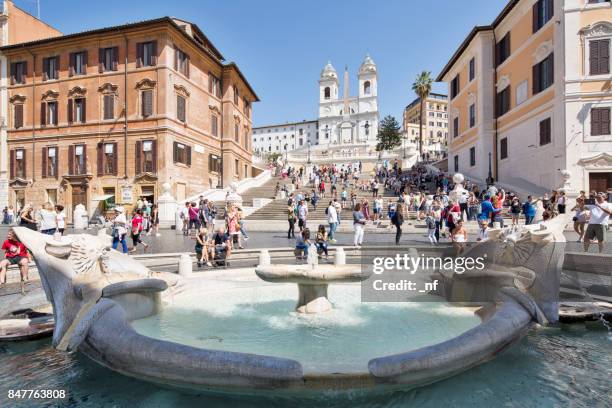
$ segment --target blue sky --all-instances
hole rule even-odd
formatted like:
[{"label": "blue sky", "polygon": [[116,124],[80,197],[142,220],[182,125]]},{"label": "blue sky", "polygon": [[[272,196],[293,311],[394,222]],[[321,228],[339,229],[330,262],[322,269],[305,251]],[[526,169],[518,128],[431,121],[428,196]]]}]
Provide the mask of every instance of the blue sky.
[{"label": "blue sky", "polygon": [[[351,75],[351,93],[356,93],[356,72],[366,53],[370,54],[378,66],[379,78],[379,107],[381,116],[392,114],[400,121],[402,109],[415,98],[410,86],[419,71],[430,70],[435,77],[474,25],[489,24],[505,5],[506,0],[448,0],[428,1],[406,0],[315,0],[301,1],[261,0],[177,0],[173,1],[109,0],[94,1],[70,0],[40,0],[42,19],[65,33],[69,33],[168,15],[190,20],[198,25],[229,61],[235,60],[261,99],[254,107],[254,126],[317,118],[319,72],[329,59],[340,73],[347,65]],[[36,0],[14,0],[15,4],[36,15]],[[437,83],[433,90],[446,92],[446,86]]]}]

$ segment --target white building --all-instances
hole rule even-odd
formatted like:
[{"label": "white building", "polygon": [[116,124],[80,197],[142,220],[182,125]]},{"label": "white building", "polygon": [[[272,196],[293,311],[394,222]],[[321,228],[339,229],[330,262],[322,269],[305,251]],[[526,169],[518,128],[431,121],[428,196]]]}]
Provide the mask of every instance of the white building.
[{"label": "white building", "polygon": [[319,104],[319,145],[345,145],[366,144],[375,145],[379,120],[377,97],[377,70],[375,62],[367,55],[359,69],[358,76],[359,89],[358,95],[353,97],[349,96],[349,76],[348,69],[345,69],[343,81],[343,97],[339,98],[339,79],[336,71],[330,61],[322,70],[319,82],[320,99]]},{"label": "white building", "polygon": [[307,146],[309,141],[313,145],[318,143],[317,137],[318,121],[314,120],[309,121],[305,121],[258,127],[253,128],[253,152],[261,156],[274,153],[282,153],[302,148]]}]

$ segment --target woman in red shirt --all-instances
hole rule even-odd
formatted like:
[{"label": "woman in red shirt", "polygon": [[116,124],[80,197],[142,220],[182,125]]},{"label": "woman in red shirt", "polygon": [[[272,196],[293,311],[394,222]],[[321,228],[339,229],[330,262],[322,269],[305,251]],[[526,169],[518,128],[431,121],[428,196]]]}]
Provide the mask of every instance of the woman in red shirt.
[{"label": "woman in red shirt", "polygon": [[142,243],[145,248],[148,248],[148,244],[147,244],[141,240],[141,233],[143,229],[143,222],[142,209],[137,209],[131,221],[131,235],[133,242],[133,247],[130,252],[136,251],[138,243]]},{"label": "woman in red shirt", "polygon": [[5,252],[5,258],[0,263],[0,284],[6,283],[6,276],[8,265],[19,265],[21,276],[21,280],[24,282],[28,282],[28,270],[29,258],[27,250],[24,244],[20,242],[13,230],[12,229],[7,233],[7,238],[2,245],[2,248]]}]

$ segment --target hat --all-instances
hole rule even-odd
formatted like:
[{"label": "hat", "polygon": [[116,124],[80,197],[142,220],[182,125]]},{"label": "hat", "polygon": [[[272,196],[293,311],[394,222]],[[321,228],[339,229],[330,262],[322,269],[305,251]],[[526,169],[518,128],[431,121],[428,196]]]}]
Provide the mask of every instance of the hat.
[{"label": "hat", "polygon": [[122,206],[116,206],[114,209],[114,211],[120,213],[124,213],[125,210],[124,209]]}]

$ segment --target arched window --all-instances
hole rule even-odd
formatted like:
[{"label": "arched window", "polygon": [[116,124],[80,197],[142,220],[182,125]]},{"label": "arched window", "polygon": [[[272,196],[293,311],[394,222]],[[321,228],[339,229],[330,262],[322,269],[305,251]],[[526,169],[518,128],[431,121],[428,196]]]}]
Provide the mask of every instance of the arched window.
[{"label": "arched window", "polygon": [[369,81],[365,81],[363,86],[365,95],[369,95],[370,94],[370,90],[371,86]]},{"label": "arched window", "polygon": [[324,90],[324,98],[326,99],[330,99],[330,88],[328,87],[327,86]]}]

